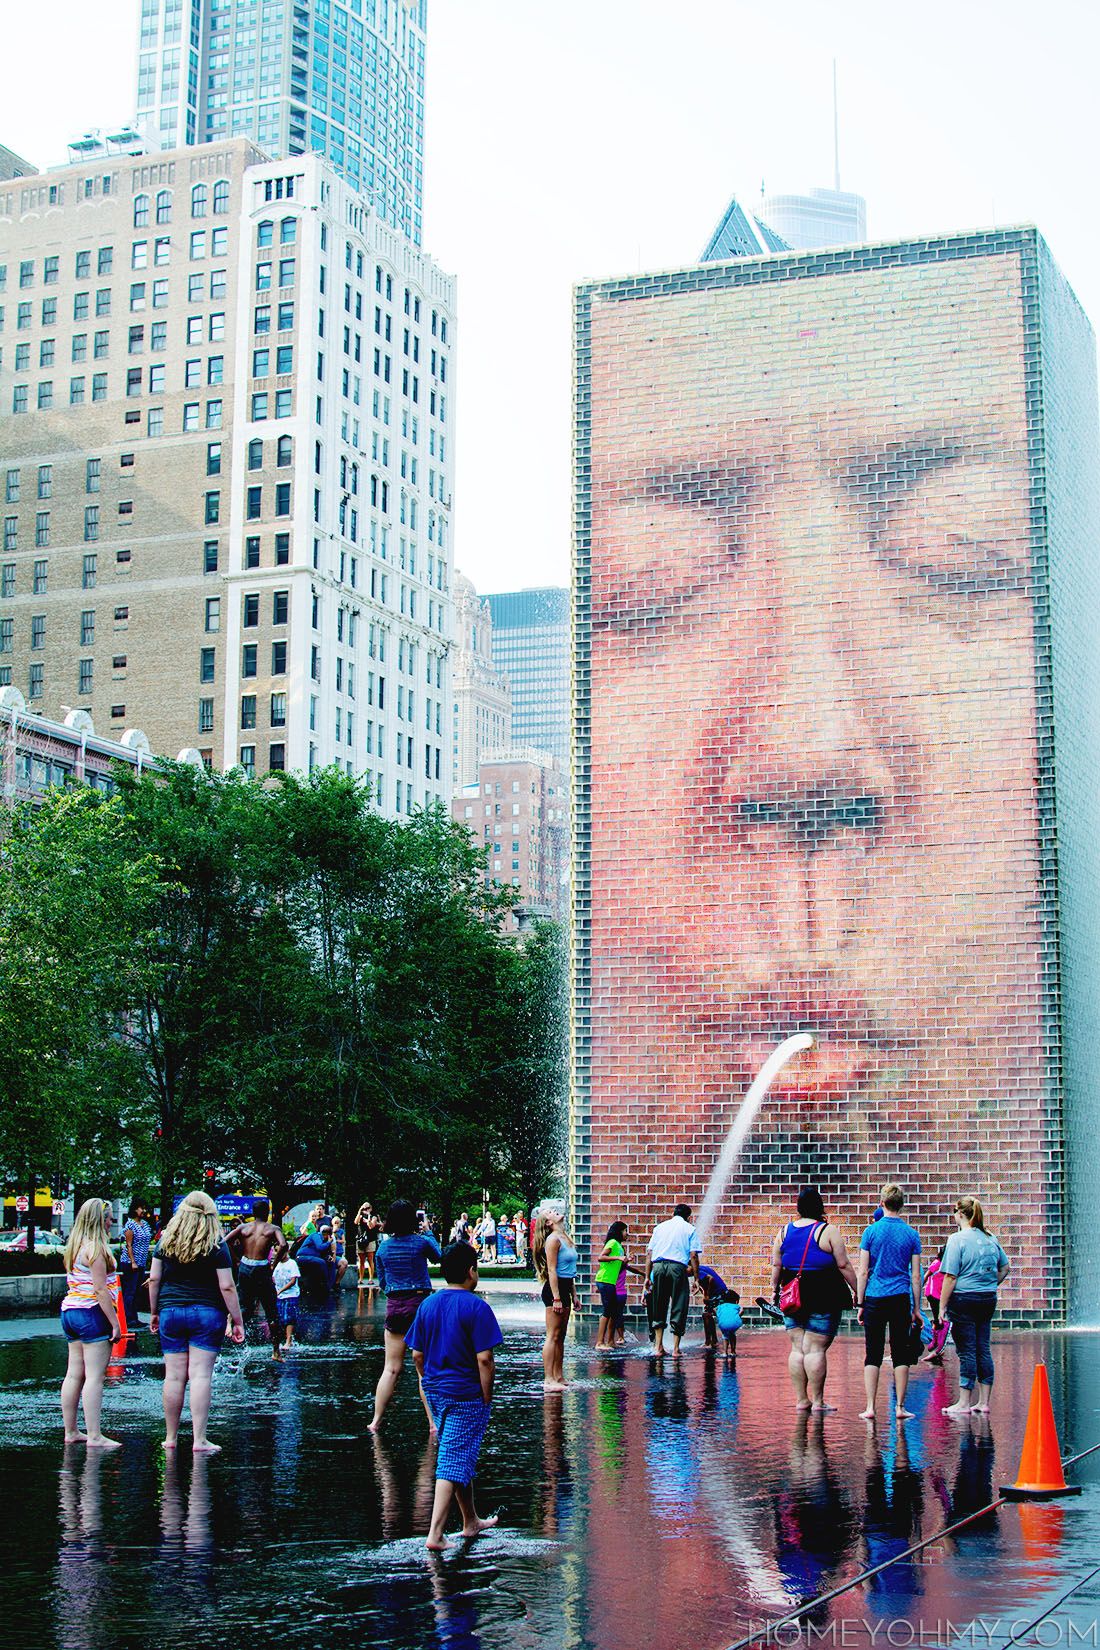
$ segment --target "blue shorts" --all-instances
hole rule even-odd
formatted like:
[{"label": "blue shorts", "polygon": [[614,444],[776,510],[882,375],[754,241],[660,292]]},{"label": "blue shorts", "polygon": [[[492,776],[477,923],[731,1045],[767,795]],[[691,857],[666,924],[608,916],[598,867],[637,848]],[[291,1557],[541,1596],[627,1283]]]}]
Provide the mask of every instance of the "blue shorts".
[{"label": "blue shorts", "polygon": [[95,1304],[89,1307],[74,1307],[64,1308],[61,1313],[61,1324],[67,1341],[88,1344],[110,1340],[112,1333],[109,1321],[99,1305]]},{"label": "blue shorts", "polygon": [[277,1304],[279,1321],[284,1325],[296,1323],[298,1317],[299,1303],[299,1298],[286,1298],[278,1297]]},{"label": "blue shorts", "polygon": [[465,1400],[436,1396],[428,1390],[426,1394],[439,1430],[435,1477],[463,1486],[469,1485],[475,1475],[478,1457],[491,1410],[481,1397]]},{"label": "blue shorts", "polygon": [[186,1352],[193,1346],[216,1352],[222,1346],[228,1314],[225,1309],[202,1304],[194,1304],[189,1306],[170,1306],[159,1313],[159,1331],[162,1352],[172,1354]]},{"label": "blue shorts", "polygon": [[783,1323],[786,1330],[800,1328],[819,1335],[827,1336],[831,1339],[835,1336],[839,1327],[840,1315],[836,1313],[822,1312],[809,1313],[801,1323],[789,1315],[784,1315]]}]

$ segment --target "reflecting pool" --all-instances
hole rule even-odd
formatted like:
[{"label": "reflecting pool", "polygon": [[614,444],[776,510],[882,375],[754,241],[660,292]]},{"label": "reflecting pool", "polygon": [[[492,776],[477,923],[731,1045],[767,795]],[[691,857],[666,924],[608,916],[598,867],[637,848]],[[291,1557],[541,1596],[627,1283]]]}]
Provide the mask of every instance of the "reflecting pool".
[{"label": "reflecting pool", "polygon": [[[1065,1456],[1100,1442],[1100,1343],[1096,1334],[995,1337],[997,1379],[991,1420],[956,1423],[939,1412],[955,1395],[954,1366],[916,1373],[908,1394],[916,1418],[896,1427],[881,1393],[878,1429],[860,1422],[862,1339],[842,1336],[830,1353],[829,1416],[796,1416],[786,1375],[786,1340],[778,1330],[742,1333],[736,1370],[706,1356],[689,1331],[682,1360],[656,1363],[644,1342],[606,1359],[571,1343],[566,1395],[542,1395],[539,1309],[532,1298],[486,1290],[506,1333],[478,1485],[479,1507],[501,1512],[497,1531],[431,1562],[422,1549],[432,1495],[433,1457],[410,1366],[376,1442],[364,1430],[382,1361],[383,1301],[351,1292],[332,1314],[305,1320],[305,1341],[279,1369],[260,1344],[222,1353],[217,1369],[210,1431],[223,1453],[192,1459],[186,1415],[177,1461],[161,1451],[160,1362],[146,1332],[108,1381],[103,1424],[124,1446],[107,1454],[62,1445],[57,1401],[66,1350],[54,1319],[0,1322],[0,1598],[10,1644],[67,1647],[241,1643],[258,1634],[292,1648],[337,1643],[360,1646],[607,1650],[723,1650],[988,1503],[1017,1470],[1034,1362],[1045,1359]],[[813,1610],[771,1642],[858,1645],[1098,1644],[1100,1576],[1055,1602],[1100,1563],[1100,1451],[1069,1474],[1086,1487],[1081,1499],[1037,1507],[1004,1506]],[[1035,1631],[1024,1632],[1051,1604],[1057,1607]]]}]

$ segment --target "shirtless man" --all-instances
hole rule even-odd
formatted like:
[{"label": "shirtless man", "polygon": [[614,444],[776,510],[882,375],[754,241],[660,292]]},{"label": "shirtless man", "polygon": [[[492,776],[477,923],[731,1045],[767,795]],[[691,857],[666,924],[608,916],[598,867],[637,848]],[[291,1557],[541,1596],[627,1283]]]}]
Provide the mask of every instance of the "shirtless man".
[{"label": "shirtless man", "polygon": [[270,1207],[268,1200],[258,1198],[253,1201],[253,1218],[230,1233],[226,1240],[234,1259],[239,1261],[238,1291],[243,1319],[246,1325],[258,1305],[262,1307],[269,1326],[274,1361],[282,1361],[276,1294],[271,1269],[288,1254],[288,1246],[281,1230],[269,1221]]}]

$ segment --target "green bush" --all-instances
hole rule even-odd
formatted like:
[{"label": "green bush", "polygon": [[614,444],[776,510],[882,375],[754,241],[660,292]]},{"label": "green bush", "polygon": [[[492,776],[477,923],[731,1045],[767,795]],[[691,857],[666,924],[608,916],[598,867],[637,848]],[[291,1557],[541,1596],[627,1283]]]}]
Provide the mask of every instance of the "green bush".
[{"label": "green bush", "polygon": [[[0,1278],[26,1274],[26,1256],[24,1251],[7,1251],[0,1248]],[[39,1274],[63,1274],[65,1270],[63,1257],[60,1252],[52,1255],[35,1254],[33,1272]]]}]

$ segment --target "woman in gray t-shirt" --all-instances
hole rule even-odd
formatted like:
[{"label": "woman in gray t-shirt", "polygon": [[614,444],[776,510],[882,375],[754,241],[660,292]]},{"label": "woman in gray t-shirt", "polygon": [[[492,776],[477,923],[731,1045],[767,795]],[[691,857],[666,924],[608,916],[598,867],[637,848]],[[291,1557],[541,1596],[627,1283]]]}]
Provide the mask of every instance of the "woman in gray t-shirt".
[{"label": "woman in gray t-shirt", "polygon": [[[954,1211],[957,1228],[945,1247],[941,1268],[943,1279],[941,1310],[951,1320],[952,1336],[958,1352],[960,1367],[960,1392],[957,1402],[942,1411],[953,1416],[988,1413],[995,1368],[990,1351],[990,1325],[996,1306],[998,1287],[1010,1270],[1009,1261],[1001,1244],[985,1230],[982,1207],[976,1198],[964,1196],[957,1199]],[[977,1382],[977,1403],[970,1402]]]}]

